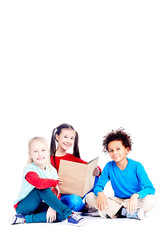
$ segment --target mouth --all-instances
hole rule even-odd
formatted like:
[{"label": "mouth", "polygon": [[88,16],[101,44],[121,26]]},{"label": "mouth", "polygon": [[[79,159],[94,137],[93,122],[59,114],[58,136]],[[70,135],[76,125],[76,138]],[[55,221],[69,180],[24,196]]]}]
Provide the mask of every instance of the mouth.
[{"label": "mouth", "polygon": [[71,144],[65,144],[64,142],[64,146],[68,148],[69,147],[71,147]]},{"label": "mouth", "polygon": [[114,158],[115,160],[119,158],[119,156],[113,156],[113,160]]},{"label": "mouth", "polygon": [[36,159],[39,161],[44,160],[46,158],[44,157],[40,157]]}]

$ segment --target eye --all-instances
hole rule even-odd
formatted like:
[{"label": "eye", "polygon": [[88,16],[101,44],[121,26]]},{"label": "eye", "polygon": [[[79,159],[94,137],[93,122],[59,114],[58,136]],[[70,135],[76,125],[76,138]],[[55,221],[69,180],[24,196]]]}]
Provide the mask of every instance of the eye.
[{"label": "eye", "polygon": [[38,152],[36,151],[38,150],[34,150],[34,153]]},{"label": "eye", "polygon": [[42,149],[42,151],[45,151],[45,149]]},{"label": "eye", "polygon": [[107,151],[110,153],[114,151],[112,150]]},{"label": "eye", "polygon": [[117,150],[120,150],[120,148],[117,148]]}]

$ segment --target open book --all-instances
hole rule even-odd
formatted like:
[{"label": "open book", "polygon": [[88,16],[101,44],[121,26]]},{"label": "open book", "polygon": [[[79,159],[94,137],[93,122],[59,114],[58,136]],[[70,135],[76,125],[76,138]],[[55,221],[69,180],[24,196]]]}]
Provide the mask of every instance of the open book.
[{"label": "open book", "polygon": [[98,157],[94,159],[87,164],[80,163],[68,161],[66,160],[60,160],[59,170],[58,172],[58,176],[62,178],[62,184],[60,184],[60,192],[63,194],[75,194],[81,197],[82,197],[92,189],[94,185],[95,178],[93,175],[94,170],[97,166],[98,162]]}]

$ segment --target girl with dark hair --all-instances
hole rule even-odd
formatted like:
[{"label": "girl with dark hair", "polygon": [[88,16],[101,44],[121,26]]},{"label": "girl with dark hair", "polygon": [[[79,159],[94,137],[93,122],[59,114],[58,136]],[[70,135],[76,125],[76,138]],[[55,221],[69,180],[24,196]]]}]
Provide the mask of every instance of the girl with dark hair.
[{"label": "girl with dark hair", "polygon": [[[51,163],[57,170],[58,171],[59,169],[60,159],[75,162],[86,164],[88,163],[84,161],[80,158],[79,147],[79,139],[78,134],[71,125],[64,123],[53,129],[52,137],[51,140],[50,151],[51,159],[50,157]],[[87,215],[94,215],[95,213],[95,209],[88,208],[83,201],[83,200],[80,196],[74,195],[62,194],[61,197],[61,201],[65,204],[71,209],[75,211],[79,212],[83,210],[86,214]],[[94,170],[93,175],[96,176],[95,183],[98,181],[98,177],[101,173],[101,169],[98,167]],[[73,148],[73,154],[67,153],[67,152],[72,146]]]}]

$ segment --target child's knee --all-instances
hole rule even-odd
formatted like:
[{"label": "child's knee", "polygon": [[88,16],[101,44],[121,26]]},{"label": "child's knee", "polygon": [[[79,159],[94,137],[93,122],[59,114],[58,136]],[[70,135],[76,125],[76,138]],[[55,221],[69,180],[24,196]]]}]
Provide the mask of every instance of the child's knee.
[{"label": "child's knee", "polygon": [[65,204],[71,209],[75,211],[82,211],[82,210],[85,206],[85,204],[83,202],[81,197],[77,195],[70,195],[66,196],[66,197],[62,199],[62,202]]},{"label": "child's knee", "polygon": [[85,207],[85,203],[83,203],[82,198],[79,196],[75,195],[71,195],[71,203],[73,206],[73,210],[75,211],[79,211],[77,212],[81,211],[83,211],[81,210]]},{"label": "child's knee", "polygon": [[149,195],[145,198],[148,198],[146,200],[148,205],[150,205],[151,209],[155,207],[157,203],[157,201],[156,196],[152,195]]},{"label": "child's knee", "polygon": [[157,202],[157,200],[155,196],[153,195],[147,195],[143,200],[142,198],[144,212],[147,213],[148,212],[156,206]]},{"label": "child's knee", "polygon": [[97,198],[93,192],[89,192],[91,193],[87,194],[86,199],[87,204],[88,204],[93,207],[96,207],[96,198]]}]

